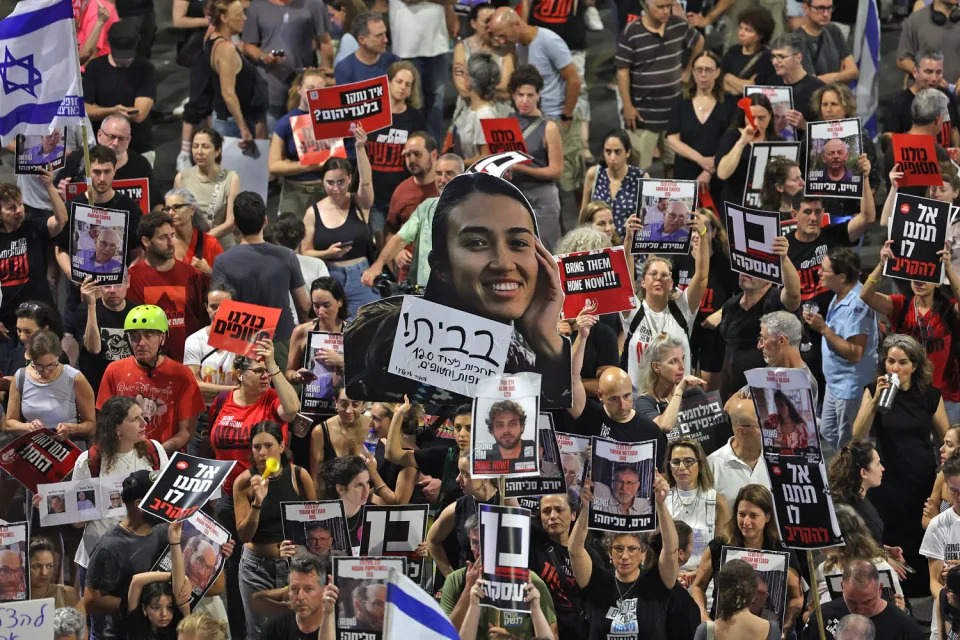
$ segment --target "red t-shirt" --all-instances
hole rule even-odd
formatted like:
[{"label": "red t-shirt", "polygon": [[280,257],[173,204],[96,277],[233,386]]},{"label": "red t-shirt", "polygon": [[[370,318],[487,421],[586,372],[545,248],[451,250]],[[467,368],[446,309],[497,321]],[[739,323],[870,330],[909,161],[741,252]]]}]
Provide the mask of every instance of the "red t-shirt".
[{"label": "red t-shirt", "polygon": [[237,477],[250,467],[252,440],[250,434],[252,427],[263,420],[281,423],[284,440],[288,440],[288,427],[280,416],[281,405],[277,392],[272,388],[268,388],[253,405],[241,406],[234,401],[232,390],[228,395],[216,419],[216,423],[211,425],[210,438],[217,460],[235,460],[236,464],[224,481],[223,491],[232,495],[233,486]]},{"label": "red t-shirt", "polygon": [[[201,259],[206,260],[207,264],[212,268],[215,258],[220,255],[224,251],[218,239],[204,232],[204,236]],[[192,259],[196,256],[196,249],[199,231],[194,227],[192,237],[183,261],[187,264],[190,264]]]},{"label": "red t-shirt", "polygon": [[165,354],[182,363],[186,338],[207,324],[207,316],[204,304],[207,286],[204,275],[185,262],[176,260],[173,268],[163,273],[150,267],[145,261],[141,261],[129,268],[130,284],[126,298],[136,304],[151,304],[161,307],[166,313],[169,324],[169,333],[165,345]]},{"label": "red t-shirt", "polygon": [[[925,346],[928,357],[933,365],[933,385],[940,390],[945,401],[954,402],[960,401],[960,389],[944,380],[944,375],[950,363],[952,336],[949,326],[944,322],[944,318],[931,309],[917,322],[916,312],[912,303],[913,298],[907,299],[904,295],[895,294],[890,296],[893,306],[893,310],[889,318],[893,332],[909,335]],[[902,314],[904,316],[902,326],[897,326]],[[904,314],[904,304],[911,304]],[[956,300],[951,300],[950,305],[956,304]]]},{"label": "red t-shirt", "polygon": [[204,410],[205,405],[201,392],[193,374],[188,367],[167,357],[149,374],[132,356],[110,363],[107,367],[101,382],[97,398],[97,409],[101,409],[104,403],[113,396],[134,397],[144,413],[144,418],[147,422],[147,436],[162,443],[174,435],[179,421],[197,416]]}]

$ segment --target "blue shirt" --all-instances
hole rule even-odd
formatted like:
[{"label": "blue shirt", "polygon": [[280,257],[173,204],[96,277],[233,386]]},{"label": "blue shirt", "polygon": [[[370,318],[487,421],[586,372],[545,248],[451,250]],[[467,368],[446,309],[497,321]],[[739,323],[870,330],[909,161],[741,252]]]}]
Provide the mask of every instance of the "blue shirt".
[{"label": "blue shirt", "polygon": [[78,252],[74,257],[74,265],[79,269],[90,273],[101,274],[114,274],[121,273],[123,269],[123,264],[114,258],[112,258],[105,263],[101,264],[95,262],[95,250],[83,250]]},{"label": "blue shirt", "polygon": [[835,295],[831,302],[826,317],[826,324],[839,336],[848,340],[853,336],[865,334],[867,339],[862,358],[856,363],[852,363],[829,347],[826,337],[822,337],[822,365],[824,377],[833,396],[842,399],[852,399],[861,397],[864,387],[876,378],[878,334],[876,314],[859,296],[863,285],[859,283],[839,302]]},{"label": "blue shirt", "polygon": [[[372,65],[363,64],[357,57],[355,53],[351,54],[335,65],[334,72],[336,84],[341,85],[375,78],[386,75],[389,68],[393,63],[401,60],[398,56],[388,51],[381,54],[377,61]],[[344,138],[344,146],[348,158],[352,160],[356,157],[354,145],[354,138]]]},{"label": "blue shirt", "polygon": [[[285,157],[290,160],[299,160],[299,155],[296,146],[291,123],[291,118],[309,113],[297,107],[277,120],[274,131],[277,136],[283,140],[284,144]],[[322,180],[322,174],[318,171],[310,171],[308,172],[285,176],[284,180],[289,180],[295,182],[316,182]]]}]

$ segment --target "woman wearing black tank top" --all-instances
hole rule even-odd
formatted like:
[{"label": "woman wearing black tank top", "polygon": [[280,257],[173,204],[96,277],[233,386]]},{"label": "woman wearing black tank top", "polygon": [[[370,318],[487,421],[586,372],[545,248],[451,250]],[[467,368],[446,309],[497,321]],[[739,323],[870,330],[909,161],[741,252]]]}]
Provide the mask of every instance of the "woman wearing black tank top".
[{"label": "woman wearing black tank top", "polygon": [[[306,348],[309,332],[316,331],[342,334],[348,312],[346,295],[340,282],[329,276],[321,276],[313,281],[310,286],[311,309],[314,319],[297,326],[291,336],[290,347],[285,375],[289,382],[297,385],[304,384],[312,380],[309,369],[306,365],[304,354]],[[343,367],[343,359],[341,354],[330,352],[323,354],[324,364],[328,367],[332,366]]]},{"label": "woman wearing black tank top", "polygon": [[343,158],[331,157],[325,162],[320,171],[327,196],[308,209],[304,215],[305,237],[301,245],[301,254],[320,258],[326,262],[330,275],[342,284],[346,293],[350,317],[354,316],[358,307],[380,299],[373,289],[362,284],[361,278],[377,251],[369,225],[369,212],[374,200],[371,166],[365,146],[368,136],[360,125],[355,130],[356,165],[360,183],[355,193],[350,192],[353,170],[352,162]]},{"label": "woman wearing black tank top", "polygon": [[[252,467],[238,476],[233,489],[234,508],[238,537],[245,544],[240,562],[239,583],[246,621],[247,638],[259,638],[266,619],[251,608],[252,595],[257,592],[287,586],[287,562],[280,556],[279,545],[283,540],[281,502],[312,501],[317,499],[314,483],[305,469],[292,464],[289,459],[280,424],[264,420],[251,428],[252,450]],[[265,469],[268,458],[280,459],[280,469],[270,475]]]}]

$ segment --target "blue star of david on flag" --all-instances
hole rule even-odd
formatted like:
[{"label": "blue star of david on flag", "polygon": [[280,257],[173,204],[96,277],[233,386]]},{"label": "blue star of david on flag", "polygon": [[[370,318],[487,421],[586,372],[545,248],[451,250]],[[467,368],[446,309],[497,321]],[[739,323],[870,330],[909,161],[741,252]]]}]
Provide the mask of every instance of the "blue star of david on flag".
[{"label": "blue star of david on flag", "polygon": [[[4,60],[0,65],[0,73],[4,94],[8,95],[18,90],[22,90],[37,98],[36,88],[42,83],[42,74],[34,65],[34,55],[30,54],[18,59],[13,56],[8,48],[6,48]],[[22,68],[27,74],[27,82],[20,83],[13,81],[19,74],[15,75],[10,71],[18,67]]]}]

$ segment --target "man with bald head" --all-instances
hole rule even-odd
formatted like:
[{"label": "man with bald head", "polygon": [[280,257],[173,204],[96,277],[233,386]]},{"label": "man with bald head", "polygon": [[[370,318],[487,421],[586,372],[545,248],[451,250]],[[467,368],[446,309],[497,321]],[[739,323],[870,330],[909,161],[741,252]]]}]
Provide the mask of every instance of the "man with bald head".
[{"label": "man with bald head", "polygon": [[825,166],[826,178],[831,181],[836,182],[851,182],[853,177],[851,170],[845,165],[849,159],[849,150],[846,144],[842,139],[834,138],[827,141],[824,146],[822,154],[822,160]]},{"label": "man with bald head", "polygon": [[724,408],[734,433],[726,445],[708,456],[707,462],[714,476],[714,488],[726,498],[729,504],[733,504],[741,487],[750,484],[760,484],[770,489],[770,481],[765,463],[762,459],[761,434],[752,399],[743,397],[738,392],[728,400]]},{"label": "man with bald head", "polygon": [[115,257],[122,248],[122,239],[119,233],[113,228],[104,227],[99,231],[95,249],[78,251],[73,260],[73,265],[77,268],[93,274],[115,274],[122,273],[122,263]]},{"label": "man with bald head", "polygon": [[663,471],[663,456],[666,451],[667,442],[664,432],[651,420],[639,414],[634,407],[634,396],[632,382],[627,372],[617,367],[607,367],[600,376],[598,384],[599,404],[588,397],[578,374],[582,366],[586,340],[598,317],[582,313],[577,318],[578,336],[571,356],[573,400],[568,412],[576,422],[572,432],[585,436],[598,436],[622,442],[640,442],[648,440],[657,440],[657,448],[655,458],[658,462],[658,468]]},{"label": "man with bald head", "polygon": [[22,587],[23,569],[20,554],[16,551],[9,549],[5,549],[0,552],[0,601],[10,601],[20,599],[27,599]]}]

